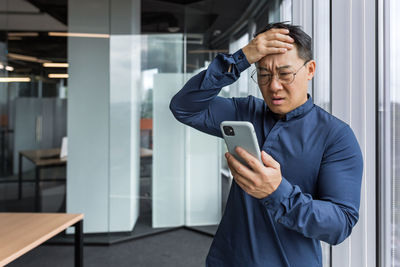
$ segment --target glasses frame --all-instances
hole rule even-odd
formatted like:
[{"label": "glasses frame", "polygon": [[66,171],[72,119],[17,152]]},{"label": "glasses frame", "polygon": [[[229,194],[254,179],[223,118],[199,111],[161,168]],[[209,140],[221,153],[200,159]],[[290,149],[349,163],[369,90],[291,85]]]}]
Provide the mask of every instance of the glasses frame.
[{"label": "glasses frame", "polygon": [[279,83],[287,85],[293,83],[293,82],[295,79],[297,74],[307,63],[311,61],[312,60],[306,60],[303,65],[299,68],[298,68],[296,72],[292,73],[293,75],[293,79],[289,82],[283,82],[279,79],[279,75],[278,73],[272,74],[272,77],[269,82],[262,84],[258,82],[259,81],[255,79],[254,75],[258,74],[256,69],[252,71],[251,78],[256,84],[263,85],[270,85],[270,84],[275,77],[276,76],[277,76],[277,80]]}]

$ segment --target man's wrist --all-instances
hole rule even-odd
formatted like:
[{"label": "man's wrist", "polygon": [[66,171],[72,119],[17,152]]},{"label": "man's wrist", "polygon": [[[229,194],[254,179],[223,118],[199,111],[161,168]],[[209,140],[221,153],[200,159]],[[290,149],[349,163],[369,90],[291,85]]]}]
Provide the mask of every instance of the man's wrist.
[{"label": "man's wrist", "polygon": [[[243,49],[239,49],[239,50],[235,52],[232,56],[234,60],[236,67],[239,72],[239,73],[247,69],[251,65],[248,61],[245,55],[242,50]],[[232,68],[233,70],[233,65]]]}]

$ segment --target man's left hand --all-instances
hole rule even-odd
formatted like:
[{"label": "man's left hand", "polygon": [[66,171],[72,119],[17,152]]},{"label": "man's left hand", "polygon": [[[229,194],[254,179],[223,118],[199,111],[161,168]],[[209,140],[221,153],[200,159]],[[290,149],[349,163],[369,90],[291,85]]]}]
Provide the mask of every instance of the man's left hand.
[{"label": "man's left hand", "polygon": [[263,164],[255,157],[242,148],[236,147],[235,152],[242,158],[243,158],[250,168],[237,161],[233,155],[228,152],[224,155],[227,159],[228,165],[236,182],[245,192],[254,197],[259,199],[267,197],[276,190],[282,181],[282,177],[280,168],[280,164],[269,155],[262,150],[261,157]]}]

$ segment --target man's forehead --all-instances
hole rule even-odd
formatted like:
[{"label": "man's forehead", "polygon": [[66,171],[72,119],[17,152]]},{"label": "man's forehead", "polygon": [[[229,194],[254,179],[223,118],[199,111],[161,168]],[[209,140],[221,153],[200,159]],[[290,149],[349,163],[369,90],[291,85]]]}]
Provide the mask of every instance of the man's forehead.
[{"label": "man's forehead", "polygon": [[298,55],[297,50],[296,48],[290,50],[283,54],[273,54],[265,56],[265,57],[258,61],[256,65],[258,69],[267,69],[265,70],[277,69],[286,68],[294,66],[301,60]]},{"label": "man's forehead", "polygon": [[281,65],[281,66],[279,65],[270,67],[268,66],[262,66],[258,65],[257,68],[257,69],[262,70],[269,71],[273,69],[277,69],[277,70],[290,68],[293,66],[289,64],[287,65]]}]

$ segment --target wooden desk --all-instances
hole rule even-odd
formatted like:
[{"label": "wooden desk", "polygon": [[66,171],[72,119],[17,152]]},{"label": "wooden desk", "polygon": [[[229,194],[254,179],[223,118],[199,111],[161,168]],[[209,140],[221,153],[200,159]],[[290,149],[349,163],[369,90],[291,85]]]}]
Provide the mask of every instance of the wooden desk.
[{"label": "wooden desk", "polygon": [[62,231],[71,226],[75,226],[75,266],[83,266],[83,214],[48,213],[0,213],[0,266],[4,266],[36,247],[43,243]]},{"label": "wooden desk", "polygon": [[[40,190],[39,186],[40,178],[40,171],[42,168],[46,168],[66,165],[66,159],[59,159],[60,151],[59,147],[54,149],[37,150],[21,151],[19,153],[19,173],[18,178],[19,176],[18,187],[18,199],[22,199],[22,166],[24,157],[31,161],[35,166],[35,211],[40,211]],[[46,181],[60,181],[58,180],[52,180],[47,179]]]}]

